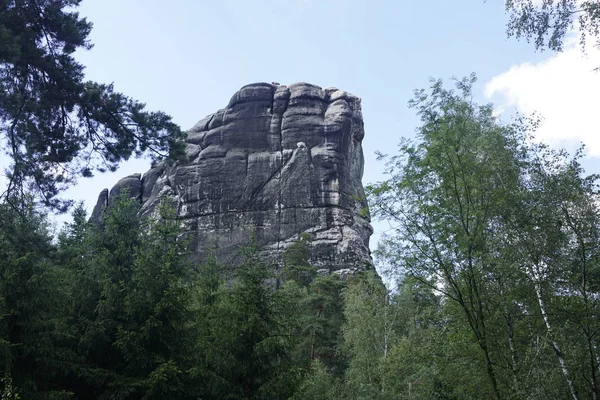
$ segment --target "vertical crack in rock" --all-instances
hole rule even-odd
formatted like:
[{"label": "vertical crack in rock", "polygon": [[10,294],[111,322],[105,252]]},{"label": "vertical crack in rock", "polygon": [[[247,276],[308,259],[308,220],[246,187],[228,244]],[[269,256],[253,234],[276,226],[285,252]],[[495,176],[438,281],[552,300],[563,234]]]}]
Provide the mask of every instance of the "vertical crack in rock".
[{"label": "vertical crack in rock", "polygon": [[365,135],[359,98],[336,88],[325,89],[306,83],[297,83],[289,86],[255,83],[243,87],[233,95],[227,107],[202,119],[188,131],[186,155],[188,160],[171,165],[159,163],[143,175],[137,174],[122,179],[109,191],[103,189],[91,217],[96,224],[101,224],[101,214],[119,192],[124,191],[140,202],[140,215],[152,217],[159,203],[164,200],[177,207],[183,230],[190,240],[192,255],[199,263],[206,258],[209,248],[221,262],[235,262],[240,248],[249,244],[253,231],[259,246],[259,255],[268,261],[281,265],[283,251],[303,233],[308,233],[312,238],[309,249],[312,264],[319,269],[345,274],[352,270],[373,268],[368,245],[372,230],[368,218],[360,212],[367,207],[362,186],[363,160],[361,141]]},{"label": "vertical crack in rock", "polygon": [[[276,172],[279,188],[277,192],[278,194],[277,207],[277,245],[276,252],[280,255],[282,251],[281,244],[282,240],[281,233],[282,194],[282,178],[281,173],[285,163],[283,151],[282,131],[283,117],[289,105],[289,99],[290,95],[288,87],[283,86],[279,86],[273,95],[273,115],[276,119],[275,124],[278,142],[278,149],[282,161],[282,165]],[[282,260],[278,260],[278,264],[282,264]],[[278,90],[280,95],[278,99],[277,96]],[[272,123],[271,127],[273,127],[273,119]]]}]

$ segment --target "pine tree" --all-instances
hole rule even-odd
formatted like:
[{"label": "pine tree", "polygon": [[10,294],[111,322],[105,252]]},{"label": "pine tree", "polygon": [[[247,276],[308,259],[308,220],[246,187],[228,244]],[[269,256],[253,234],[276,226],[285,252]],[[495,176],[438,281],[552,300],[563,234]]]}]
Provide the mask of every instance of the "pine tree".
[{"label": "pine tree", "polygon": [[22,200],[27,189],[46,205],[64,211],[69,203],[57,199],[57,195],[78,177],[90,177],[94,171],[115,170],[120,162],[133,155],[140,156],[148,150],[153,157],[181,156],[182,145],[178,140],[184,135],[167,114],[160,112],[149,112],[144,109],[145,105],[113,90],[113,86],[84,80],[84,67],[72,57],[76,50],[90,49],[92,45],[87,38],[93,25],[75,11],[81,0],[8,0],[0,2],[0,133],[5,151],[11,158],[8,187],[4,195],[11,200]]}]

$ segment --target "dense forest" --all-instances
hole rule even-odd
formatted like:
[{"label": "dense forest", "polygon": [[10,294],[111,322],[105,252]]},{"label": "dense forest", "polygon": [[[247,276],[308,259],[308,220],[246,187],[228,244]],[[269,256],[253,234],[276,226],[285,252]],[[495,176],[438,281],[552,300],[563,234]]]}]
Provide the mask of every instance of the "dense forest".
[{"label": "dense forest", "polygon": [[[77,178],[115,168],[124,159],[147,152],[173,159],[181,156],[181,131],[165,113],[145,111],[143,104],[114,91],[112,86],[83,81],[83,68],[71,57],[77,47],[91,47],[86,38],[92,26],[73,10],[79,0],[13,0],[0,3],[0,115],[3,150],[9,155],[8,184],[0,199],[0,399],[37,399],[598,399],[600,395],[600,216],[598,176],[586,174],[582,166],[583,148],[572,154],[535,141],[536,117],[517,116],[510,124],[499,121],[491,104],[479,105],[473,99],[474,75],[453,81],[453,87],[434,79],[428,89],[418,90],[410,104],[422,121],[414,139],[401,141],[397,155],[380,155],[387,164],[387,179],[367,187],[371,215],[392,225],[376,250],[388,287],[373,269],[344,278],[320,273],[308,262],[310,235],[304,235],[288,248],[280,264],[269,264],[257,257],[255,245],[240,250],[241,263],[231,265],[213,257],[201,265],[189,261],[188,244],[174,210],[163,203],[153,219],[140,219],[136,202],[123,194],[103,213],[101,225],[90,224],[82,205],[73,208],[71,221],[56,234],[48,213],[67,210],[69,202],[56,197]],[[546,1],[540,10],[529,1],[509,1],[509,33],[535,40],[536,47],[558,50],[575,14],[583,32],[597,37],[600,6],[595,1]]]},{"label": "dense forest", "polygon": [[492,115],[492,106],[479,106],[470,101],[472,79],[457,80],[455,92],[434,81],[430,92],[418,91],[412,105],[424,121],[417,139],[403,144],[399,155],[389,159],[389,180],[368,187],[373,213],[395,224],[378,251],[398,283],[390,292],[373,270],[341,280],[335,275],[319,275],[308,262],[308,234],[287,249],[283,268],[259,261],[253,248],[242,249],[243,263],[223,266],[216,259],[201,265],[190,264],[175,212],[164,205],[157,220],[139,220],[137,202],[123,196],[104,213],[102,229],[88,223],[82,207],[74,210],[73,221],[53,239],[46,218],[34,205],[19,210],[4,202],[0,208],[1,311],[0,347],[2,356],[3,398],[159,398],[430,399],[532,398],[596,398],[599,392],[600,220],[597,198],[597,177],[584,175],[578,158],[534,143],[527,136],[537,121],[531,119],[501,126]]}]

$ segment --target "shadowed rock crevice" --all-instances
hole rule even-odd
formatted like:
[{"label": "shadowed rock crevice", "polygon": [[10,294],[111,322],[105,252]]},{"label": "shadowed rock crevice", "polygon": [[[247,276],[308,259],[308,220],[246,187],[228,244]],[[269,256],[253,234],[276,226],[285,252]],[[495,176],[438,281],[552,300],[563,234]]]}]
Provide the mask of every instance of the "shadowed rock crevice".
[{"label": "shadowed rock crevice", "polygon": [[303,233],[311,234],[310,253],[311,261],[317,268],[328,271],[373,268],[368,245],[372,229],[369,222],[361,179],[364,162],[361,143],[364,133],[360,99],[346,92],[333,88],[324,89],[307,83],[299,83],[288,86],[258,83],[245,86],[232,96],[228,106],[202,119],[187,133],[187,160],[170,166],[158,164],[143,175],[135,174],[122,179],[109,191],[103,190],[90,218],[98,224],[101,213],[121,191],[125,190],[131,198],[139,199],[141,216],[152,216],[159,202],[165,199],[177,207],[183,230],[190,240],[193,256],[201,262],[211,250],[221,262],[234,261],[241,247],[248,245],[252,235],[259,246],[260,256],[280,264],[283,251]]}]

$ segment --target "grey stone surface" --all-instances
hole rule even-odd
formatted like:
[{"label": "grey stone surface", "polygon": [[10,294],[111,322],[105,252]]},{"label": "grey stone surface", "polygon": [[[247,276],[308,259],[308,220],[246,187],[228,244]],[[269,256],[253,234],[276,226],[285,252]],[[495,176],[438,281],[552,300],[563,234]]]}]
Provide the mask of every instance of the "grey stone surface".
[{"label": "grey stone surface", "polygon": [[177,207],[183,230],[190,240],[193,255],[200,262],[212,251],[222,263],[234,261],[241,247],[248,245],[252,235],[259,246],[259,253],[267,260],[280,263],[283,251],[303,232],[311,235],[310,254],[312,263],[321,270],[344,274],[358,269],[373,268],[368,243],[372,233],[361,181],[364,163],[361,143],[364,133],[360,98],[332,87],[325,89],[306,83],[298,83],[288,86],[264,83],[246,85],[232,96],[228,106],[201,120],[187,133],[187,161],[168,166],[159,164],[143,175],[137,174],[122,179],[109,191],[102,191],[91,218],[98,222],[102,210],[123,190],[140,202],[140,215],[151,217],[160,201],[166,200]]}]

